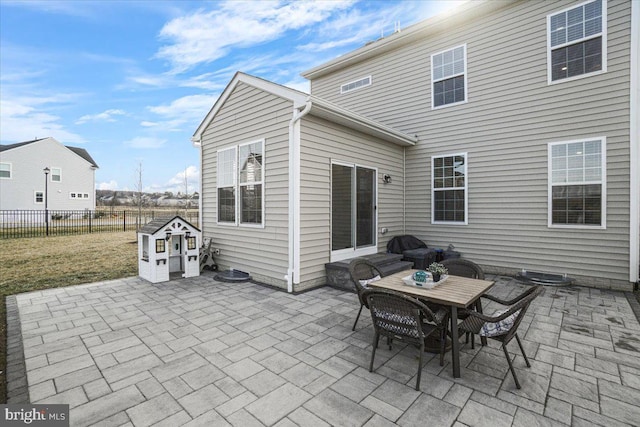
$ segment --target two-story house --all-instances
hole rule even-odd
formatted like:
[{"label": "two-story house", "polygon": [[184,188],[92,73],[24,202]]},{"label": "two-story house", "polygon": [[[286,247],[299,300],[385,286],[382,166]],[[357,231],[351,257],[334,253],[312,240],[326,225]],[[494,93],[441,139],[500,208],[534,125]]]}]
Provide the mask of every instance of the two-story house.
[{"label": "two-story house", "polygon": [[325,283],[324,263],[384,251],[390,237],[409,233],[438,248],[453,244],[464,256],[482,265],[489,272],[513,274],[521,269],[569,274],[585,285],[630,289],[638,280],[640,257],[639,96],[640,2],[625,0],[593,0],[548,2],[506,1],[470,2],[452,14],[433,17],[302,73],[311,81],[311,96],[246,74],[237,73],[191,138],[200,149],[202,177],[202,230],[221,249],[218,264],[248,271],[258,280],[295,291]]},{"label": "two-story house", "polygon": [[45,201],[49,210],[95,210],[95,170],[99,167],[85,149],[63,145],[54,138],[49,137],[7,145],[0,145],[0,210],[45,210]]}]

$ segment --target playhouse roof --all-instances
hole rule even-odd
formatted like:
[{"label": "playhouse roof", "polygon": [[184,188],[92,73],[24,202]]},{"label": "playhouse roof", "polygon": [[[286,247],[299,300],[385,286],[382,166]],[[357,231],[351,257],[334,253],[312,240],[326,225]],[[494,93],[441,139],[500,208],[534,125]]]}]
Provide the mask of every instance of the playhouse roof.
[{"label": "playhouse roof", "polygon": [[182,221],[182,226],[187,227],[199,232],[200,230],[178,215],[173,217],[158,218],[151,221],[139,229],[139,233],[152,235],[164,229],[168,225],[172,222],[176,220]]}]

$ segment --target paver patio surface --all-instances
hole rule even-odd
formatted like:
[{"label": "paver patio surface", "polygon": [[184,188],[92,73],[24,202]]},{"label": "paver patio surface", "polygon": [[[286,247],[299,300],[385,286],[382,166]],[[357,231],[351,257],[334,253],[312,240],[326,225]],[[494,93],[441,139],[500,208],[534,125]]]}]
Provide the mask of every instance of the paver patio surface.
[{"label": "paver patio surface", "polygon": [[[463,345],[461,354],[462,378],[452,379],[449,352],[442,368],[436,355],[426,354],[420,391],[414,390],[418,350],[395,342],[391,351],[381,343],[376,355],[375,372],[368,372],[373,331],[369,314],[364,312],[354,333],[351,329],[359,305],[355,294],[327,287],[295,295],[252,283],[220,283],[209,275],[157,284],[134,278],[22,294],[8,299],[9,335],[9,402],[69,403],[71,425],[165,426],[293,426],[478,425],[482,426],[583,425],[640,425],[640,326],[625,293],[579,287],[550,287],[534,302],[518,330],[533,367],[527,368],[515,342],[508,345],[523,389],[517,391],[499,344],[491,339],[487,347]],[[514,296],[525,288],[509,277],[496,277],[497,284],[490,293],[504,297]],[[19,375],[21,361],[26,368],[26,380]]]}]

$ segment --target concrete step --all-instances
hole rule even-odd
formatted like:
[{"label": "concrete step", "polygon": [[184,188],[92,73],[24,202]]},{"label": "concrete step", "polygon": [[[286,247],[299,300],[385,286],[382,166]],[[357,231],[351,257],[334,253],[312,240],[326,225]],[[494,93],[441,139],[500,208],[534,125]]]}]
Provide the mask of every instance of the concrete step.
[{"label": "concrete step", "polygon": [[[402,260],[403,255],[397,254],[378,253],[362,257],[367,259],[375,265],[381,272],[383,277],[401,271],[410,269],[414,263]],[[353,283],[349,274],[348,267],[351,260],[345,260],[325,264],[325,268],[327,279],[327,285],[338,288],[355,292],[355,284]]]},{"label": "concrete step", "polygon": [[384,277],[398,272],[411,269],[413,265],[413,262],[407,261],[399,261],[397,262],[380,266],[377,266],[380,270]]}]

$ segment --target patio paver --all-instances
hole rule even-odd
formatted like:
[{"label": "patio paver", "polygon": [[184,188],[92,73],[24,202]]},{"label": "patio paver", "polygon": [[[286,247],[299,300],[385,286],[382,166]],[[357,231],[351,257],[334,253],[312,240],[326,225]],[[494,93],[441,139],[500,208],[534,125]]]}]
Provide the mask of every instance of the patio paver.
[{"label": "patio paver", "polygon": [[[637,425],[640,418],[640,329],[636,303],[623,292],[579,287],[548,288],[534,303],[518,330],[533,367],[527,368],[516,344],[509,345],[523,389],[517,390],[497,342],[490,340],[488,347],[463,345],[461,355],[462,378],[453,379],[448,354],[443,368],[435,355],[425,355],[421,392],[414,389],[417,359],[416,349],[399,344],[379,346],[373,374],[368,372],[373,332],[369,315],[364,312],[355,332],[350,330],[359,306],[356,295],[326,286],[296,295],[251,283],[220,283],[209,275],[157,284],[134,278],[27,293],[7,298],[8,328],[8,381],[9,403],[69,403],[71,426],[102,424],[144,426],[152,425],[367,426],[434,424],[439,425]],[[505,298],[519,293],[525,286],[507,277],[497,277],[492,293]]]}]

